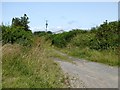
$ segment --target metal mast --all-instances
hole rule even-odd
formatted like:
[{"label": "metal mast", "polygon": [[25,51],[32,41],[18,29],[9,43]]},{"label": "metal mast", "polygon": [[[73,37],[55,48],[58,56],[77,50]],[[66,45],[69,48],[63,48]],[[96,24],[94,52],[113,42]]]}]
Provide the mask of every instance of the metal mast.
[{"label": "metal mast", "polygon": [[48,21],[48,20],[46,20],[46,31],[47,33]]}]

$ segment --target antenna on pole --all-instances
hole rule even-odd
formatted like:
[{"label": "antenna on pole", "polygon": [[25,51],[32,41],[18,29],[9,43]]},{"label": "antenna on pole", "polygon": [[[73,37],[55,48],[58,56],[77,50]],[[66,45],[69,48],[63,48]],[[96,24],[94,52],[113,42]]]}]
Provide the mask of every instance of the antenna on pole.
[{"label": "antenna on pole", "polygon": [[46,31],[47,33],[48,21],[48,20],[46,20]]}]

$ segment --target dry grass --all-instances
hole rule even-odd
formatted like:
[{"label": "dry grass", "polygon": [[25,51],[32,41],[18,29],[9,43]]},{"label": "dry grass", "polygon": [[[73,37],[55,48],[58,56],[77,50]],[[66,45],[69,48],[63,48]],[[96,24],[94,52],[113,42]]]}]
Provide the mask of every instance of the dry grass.
[{"label": "dry grass", "polygon": [[36,39],[34,45],[30,48],[22,47],[18,45],[5,45],[3,48],[3,60],[2,58],[3,64],[3,75],[2,82],[3,88],[57,88],[64,87],[64,79],[63,72],[62,74],[60,67],[59,69],[59,65],[52,60],[48,58],[47,46],[44,42],[44,40],[42,41],[41,39],[37,38]]}]

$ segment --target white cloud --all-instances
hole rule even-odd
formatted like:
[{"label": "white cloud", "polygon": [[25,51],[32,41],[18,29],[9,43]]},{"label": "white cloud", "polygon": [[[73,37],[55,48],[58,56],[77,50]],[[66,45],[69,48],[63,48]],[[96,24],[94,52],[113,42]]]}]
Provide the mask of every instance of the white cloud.
[{"label": "white cloud", "polygon": [[47,30],[54,32],[64,29],[63,28],[62,26],[53,26],[55,27],[51,27]]},{"label": "white cloud", "polygon": [[[48,27],[47,31],[48,30],[49,31],[56,32],[61,30],[68,31],[74,29],[86,29],[78,26],[71,27],[73,26],[65,26],[67,27],[59,26],[51,26],[53,27]],[[39,31],[45,31],[45,29],[46,31],[45,27],[31,27],[30,30],[31,28],[32,32]]]},{"label": "white cloud", "polygon": [[30,27],[30,30],[32,30],[32,32],[39,31],[45,31],[45,28],[41,27]]},{"label": "white cloud", "polygon": [[[53,32],[58,31],[64,29],[62,26],[54,26],[52,27],[48,27],[48,29],[46,30],[51,31]],[[45,29],[46,31],[45,27],[30,27],[30,30],[32,30],[32,32],[39,31],[45,31]]]}]

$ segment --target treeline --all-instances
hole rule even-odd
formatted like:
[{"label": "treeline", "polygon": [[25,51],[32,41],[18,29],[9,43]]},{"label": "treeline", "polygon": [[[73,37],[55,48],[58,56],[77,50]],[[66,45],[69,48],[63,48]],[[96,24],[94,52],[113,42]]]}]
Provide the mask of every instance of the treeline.
[{"label": "treeline", "polygon": [[[120,42],[119,41],[119,36],[118,21],[109,22],[108,24],[107,19],[105,22],[98,27],[91,28],[91,30],[85,30],[75,29],[71,31],[62,33],[61,34],[57,34],[51,35],[52,46],[53,45],[54,45],[61,48],[67,47],[67,46],[69,47],[71,45],[72,46],[81,47],[79,48],[89,47],[91,49],[102,50],[111,49],[109,48],[113,49],[118,47]],[[68,46],[68,44],[70,45]],[[72,44],[70,44],[69,43],[70,43]]]},{"label": "treeline", "polygon": [[64,32],[60,34],[56,34],[52,35],[51,41],[52,39],[52,45],[54,45],[58,47],[63,48],[67,46],[67,45],[73,38],[74,37],[79,33],[85,33],[87,31],[77,30],[71,30],[73,31],[65,32]]},{"label": "treeline", "polygon": [[29,28],[28,24],[30,23],[29,20],[28,16],[25,13],[24,16],[19,18],[17,17],[13,18],[12,20],[12,24],[10,26],[6,26],[2,24],[0,27],[2,32],[2,38],[1,40],[3,45],[7,43],[12,43],[10,44],[17,43],[24,45],[31,45],[33,41],[33,36],[35,35],[40,36],[38,37],[44,36],[48,39],[45,40],[51,40],[51,44],[57,47],[61,48],[68,47],[72,47],[72,46],[81,48],[88,47],[91,49],[102,50],[111,49],[109,48],[113,49],[118,47],[120,42],[119,41],[119,26],[120,22],[116,21],[111,22],[107,22],[107,20],[101,24],[101,25],[97,27],[91,28],[91,30],[87,30],[75,29],[68,32],[64,32],[59,34],[54,34],[50,31],[47,32],[43,31],[39,31],[32,33],[30,29]]},{"label": "treeline", "polygon": [[52,33],[51,31],[44,32],[46,31],[36,31],[35,30],[34,35],[40,36],[38,37],[44,36],[49,34],[53,34]]},{"label": "treeline", "polygon": [[25,13],[24,16],[19,18],[17,17],[13,18],[12,21],[12,25],[8,26],[5,26],[3,23],[0,27],[1,32],[2,30],[2,43],[3,45],[7,43],[12,43],[10,44],[18,43],[22,45],[26,45],[30,46],[31,45],[33,40],[32,41],[33,37],[32,39],[33,36],[31,30],[30,31],[28,24],[31,22],[28,21],[29,19]]}]

